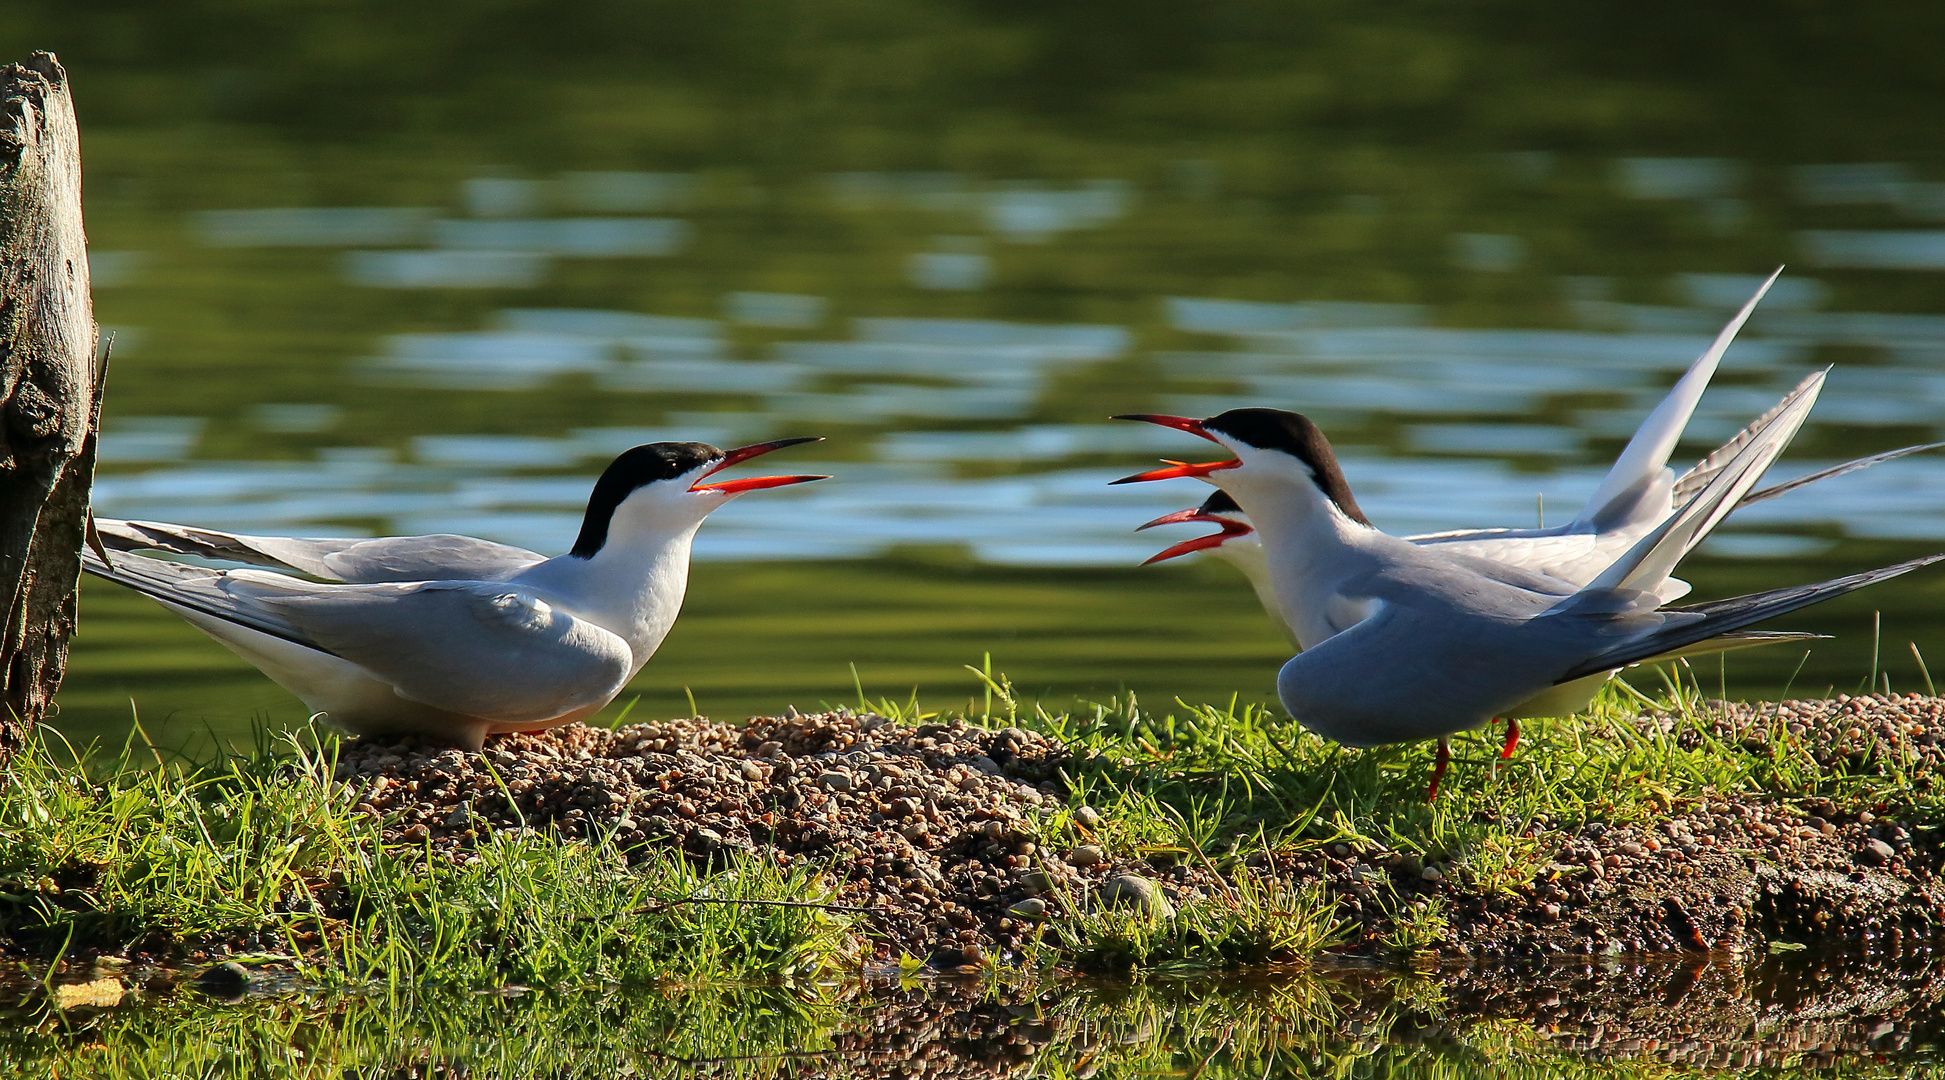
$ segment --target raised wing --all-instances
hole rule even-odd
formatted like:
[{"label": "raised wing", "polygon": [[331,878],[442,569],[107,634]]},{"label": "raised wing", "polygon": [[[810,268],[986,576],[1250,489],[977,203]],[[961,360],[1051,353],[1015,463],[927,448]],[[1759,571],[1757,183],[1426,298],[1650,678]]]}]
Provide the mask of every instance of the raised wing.
[{"label": "raised wing", "polygon": [[559,609],[532,590],[497,582],[463,581],[361,584],[316,583],[253,569],[219,571],[130,555],[117,558],[112,568],[87,551],[84,568],[161,600],[344,659],[392,686],[399,696],[458,714],[498,722],[524,722],[552,717],[608,701],[634,670],[632,651],[618,635]]},{"label": "raised wing", "polygon": [[1656,592],[1683,557],[1707,536],[1735,507],[1794,436],[1816,400],[1814,393],[1796,398],[1716,472],[1692,499],[1639,541],[1587,585],[1588,592],[1607,590]]},{"label": "raised wing", "polygon": [[1712,343],[1643,422],[1595,492],[1576,516],[1577,525],[1611,520],[1632,509],[1641,492],[1660,475],[1725,352],[1760,301],[1783,270],[1779,267],[1725,326]]},{"label": "raised wing", "polygon": [[300,538],[253,536],[158,522],[125,521],[96,518],[96,528],[108,549],[124,551],[156,550],[222,561],[237,562],[347,583],[367,583],[452,580],[504,581],[545,558],[528,550],[469,537],[446,534],[405,537],[359,538]]}]

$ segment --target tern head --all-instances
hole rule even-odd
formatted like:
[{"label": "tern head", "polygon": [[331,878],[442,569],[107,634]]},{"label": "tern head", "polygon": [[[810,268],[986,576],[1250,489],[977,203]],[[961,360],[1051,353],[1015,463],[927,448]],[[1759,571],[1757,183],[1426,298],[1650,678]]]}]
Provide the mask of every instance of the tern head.
[{"label": "tern head", "polygon": [[586,509],[582,528],[570,555],[591,560],[613,536],[668,535],[690,529],[713,511],[744,492],[828,479],[825,475],[764,476],[706,483],[702,480],[726,468],[784,447],[822,440],[817,438],[793,438],[762,443],[726,451],[704,443],[659,442],[633,447],[617,457],[596,481]]},{"label": "tern head", "polygon": [[1123,415],[1115,418],[1141,421],[1175,428],[1219,444],[1233,455],[1229,460],[1200,463],[1171,462],[1167,467],[1124,478],[1114,483],[1126,483],[1197,476],[1232,493],[1244,493],[1245,502],[1258,490],[1267,495],[1272,489],[1295,482],[1315,490],[1348,519],[1363,525],[1371,525],[1358,506],[1327,439],[1314,423],[1301,414],[1277,409],[1247,408],[1230,410],[1202,420],[1154,414]]},{"label": "tern head", "polygon": [[1144,561],[1142,565],[1148,565],[1202,550],[1209,550],[1220,553],[1224,545],[1250,538],[1254,531],[1243,511],[1227,493],[1218,489],[1201,506],[1161,516],[1138,527],[1136,532],[1160,525],[1183,523],[1203,523],[1217,525],[1221,531],[1177,543]]}]

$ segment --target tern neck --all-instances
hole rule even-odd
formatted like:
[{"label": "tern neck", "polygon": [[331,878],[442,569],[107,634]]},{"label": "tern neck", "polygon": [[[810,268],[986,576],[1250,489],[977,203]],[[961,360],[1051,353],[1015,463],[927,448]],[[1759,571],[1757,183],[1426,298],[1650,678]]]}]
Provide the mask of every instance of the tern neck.
[{"label": "tern neck", "polygon": [[656,650],[678,617],[685,594],[693,539],[700,521],[668,534],[613,536],[591,556],[565,555],[548,560],[521,574],[517,580],[553,593],[567,610],[624,638],[630,645],[637,671]]},{"label": "tern neck", "polygon": [[1343,596],[1342,585],[1370,565],[1369,540],[1382,533],[1346,515],[1325,492],[1310,484],[1279,483],[1259,491],[1226,485],[1248,515],[1261,542],[1269,589],[1277,614],[1304,648],[1312,647],[1362,618],[1362,605]]}]

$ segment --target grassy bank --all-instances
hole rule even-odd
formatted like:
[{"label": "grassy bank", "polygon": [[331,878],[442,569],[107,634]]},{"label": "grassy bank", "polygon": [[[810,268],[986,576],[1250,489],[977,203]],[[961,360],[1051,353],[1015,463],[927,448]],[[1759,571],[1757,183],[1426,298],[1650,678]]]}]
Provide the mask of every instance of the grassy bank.
[{"label": "grassy bank", "polygon": [[[1424,802],[1430,745],[1346,752],[1255,706],[1145,708],[1132,698],[1059,715],[1019,705],[1005,679],[992,676],[978,716],[950,728],[910,704],[876,703],[890,724],[875,736],[961,741],[1005,761],[1017,738],[1045,748],[1031,768],[1047,779],[1018,806],[977,800],[964,841],[939,833],[914,845],[964,851],[961,881],[993,877],[962,900],[993,907],[1004,952],[982,960],[1020,969],[1194,969],[1304,960],[1326,946],[1397,958],[1460,946],[1537,905],[1599,905],[1638,862],[1642,874],[1707,875],[1706,863],[1752,838],[1812,836],[1802,855],[1833,859],[1881,837],[1903,875],[1929,872],[1929,823],[1940,818],[1933,766],[1944,732],[1909,718],[1727,716],[1682,683],[1654,701],[1617,682],[1589,717],[1529,724],[1522,753],[1499,762],[1493,734],[1463,737],[1442,798]],[[735,748],[736,729],[709,728],[768,801],[710,806],[663,815],[627,791],[568,804],[533,787],[527,761],[554,761],[559,792],[585,792],[587,750],[536,742],[533,754],[488,753],[466,791],[440,776],[447,755],[359,746],[365,770],[336,764],[339,742],[315,736],[197,763],[163,762],[137,742],[123,755],[30,749],[17,761],[0,801],[0,936],[13,955],[42,961],[107,954],[162,965],[272,956],[324,984],[393,986],[607,985],[804,977],[928,959],[914,934],[885,931],[898,913],[845,899],[932,871],[763,842],[710,841],[705,856],[688,828],[745,816],[750,837],[778,836],[752,818],[811,820],[833,779],[793,788]],[[1093,861],[1150,876],[1180,902],[1172,919],[1088,899],[1100,883],[1072,870]],[[692,761],[670,730],[647,725],[616,744],[620,761]],[[1018,886],[1043,897],[1038,908],[1011,907]]]}]

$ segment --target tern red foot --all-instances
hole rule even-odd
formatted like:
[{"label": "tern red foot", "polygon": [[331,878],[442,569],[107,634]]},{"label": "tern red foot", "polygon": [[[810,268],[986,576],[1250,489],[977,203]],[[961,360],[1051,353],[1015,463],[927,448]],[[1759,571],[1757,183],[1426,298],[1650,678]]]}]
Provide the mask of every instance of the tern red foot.
[{"label": "tern red foot", "polygon": [[1510,759],[1513,755],[1519,739],[1520,731],[1517,719],[1509,719],[1507,735],[1500,755],[1501,759]]},{"label": "tern red foot", "polygon": [[1442,736],[1438,739],[1438,745],[1433,774],[1424,799],[1429,803],[1436,800],[1441,782],[1448,769],[1451,755],[1449,738]]}]

